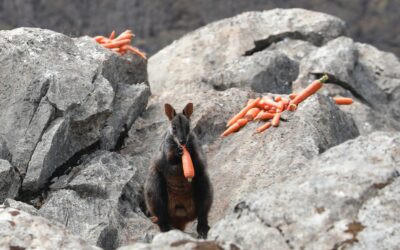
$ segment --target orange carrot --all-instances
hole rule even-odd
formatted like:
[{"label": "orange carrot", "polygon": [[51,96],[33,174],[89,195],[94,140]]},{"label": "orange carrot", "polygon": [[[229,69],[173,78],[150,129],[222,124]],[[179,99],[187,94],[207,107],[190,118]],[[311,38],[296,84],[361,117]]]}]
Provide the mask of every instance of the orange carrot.
[{"label": "orange carrot", "polygon": [[125,31],[118,36],[115,40],[130,39],[134,36],[132,33],[132,31],[128,30]]},{"label": "orange carrot", "polygon": [[185,146],[182,146],[183,150],[182,161],[183,172],[186,179],[187,178],[189,182],[191,182],[195,175],[195,173],[193,163],[189,152]]},{"label": "orange carrot", "polygon": [[264,110],[260,110],[260,111],[254,119],[254,120],[258,120],[261,119],[261,118],[265,111]]},{"label": "orange carrot", "polygon": [[353,103],[353,99],[351,98],[339,97],[335,97],[333,98],[336,104],[339,105],[349,105]]},{"label": "orange carrot", "polygon": [[249,99],[246,104],[247,107],[252,101],[253,103],[254,99],[253,99]]},{"label": "orange carrot", "polygon": [[104,40],[106,38],[103,36],[98,36],[94,37],[95,41],[100,43],[100,42]]},{"label": "orange carrot", "polygon": [[115,30],[113,30],[109,37],[110,41],[111,40],[115,38]]},{"label": "orange carrot", "polygon": [[256,129],[257,133],[260,133],[264,131],[270,127],[271,126],[271,122],[266,122],[265,124],[258,128],[257,127],[257,131]]},{"label": "orange carrot", "polygon": [[254,108],[252,108],[246,113],[245,118],[250,121],[253,120],[254,120],[254,119],[258,114],[260,111],[260,109],[256,107]]},{"label": "orange carrot", "polygon": [[313,94],[317,92],[323,85],[324,82],[328,80],[328,76],[326,75],[323,76],[323,77],[319,79],[314,81],[308,86],[304,89],[292,100],[291,99],[290,105],[293,104],[297,105]]},{"label": "orange carrot", "polygon": [[276,113],[272,120],[272,125],[275,127],[279,126],[280,119],[281,115],[280,113]]},{"label": "orange carrot", "polygon": [[221,136],[221,137],[225,137],[233,133],[238,131],[241,127],[239,123],[235,122],[234,124],[229,127],[229,128],[225,130]]},{"label": "orange carrot", "polygon": [[289,96],[289,97],[292,101],[297,95],[297,93],[291,93]]},{"label": "orange carrot", "polygon": [[284,105],[288,105],[289,104],[289,100],[285,98],[282,98],[282,101]]},{"label": "orange carrot", "polygon": [[240,128],[244,126],[248,123],[248,119],[242,118],[240,119],[235,123],[239,124]]},{"label": "orange carrot", "polygon": [[272,119],[275,115],[275,113],[264,112],[260,117],[259,119],[262,120]]},{"label": "orange carrot", "polygon": [[277,108],[279,108],[279,104],[276,102],[272,100],[268,99],[264,99],[264,101],[267,105]]},{"label": "orange carrot", "polygon": [[120,52],[120,48],[112,48],[111,50],[115,52]]},{"label": "orange carrot", "polygon": [[120,47],[120,46],[129,44],[131,41],[128,39],[122,39],[124,40],[114,41],[113,41],[109,43],[102,45],[106,48],[113,48]]},{"label": "orange carrot", "polygon": [[146,54],[142,52],[138,49],[129,45],[128,45],[126,46],[125,46],[127,50],[131,51],[138,55],[144,59],[147,59]]},{"label": "orange carrot", "polygon": [[248,105],[232,118],[228,121],[227,125],[228,127],[232,126],[235,122],[241,118],[243,118],[248,111],[252,108],[256,107],[258,103],[260,100],[260,98],[258,98],[256,99]]},{"label": "orange carrot", "polygon": [[274,99],[277,103],[278,102],[282,100],[282,98],[279,94],[277,97],[276,95]]},{"label": "orange carrot", "polygon": [[262,99],[258,102],[257,107],[259,107],[260,109],[264,109],[266,105],[265,101]]}]

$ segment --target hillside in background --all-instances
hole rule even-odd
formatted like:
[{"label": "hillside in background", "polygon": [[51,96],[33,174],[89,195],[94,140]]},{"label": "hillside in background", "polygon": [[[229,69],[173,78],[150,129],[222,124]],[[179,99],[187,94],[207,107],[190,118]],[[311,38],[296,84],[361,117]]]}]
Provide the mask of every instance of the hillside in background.
[{"label": "hillside in background", "polygon": [[268,10],[274,8],[292,8],[296,7],[319,11],[337,16],[346,21],[348,27],[347,31],[349,36],[357,41],[368,43],[373,45],[380,49],[393,52],[400,56],[400,0],[336,0],[332,1],[312,0],[288,0],[284,1],[276,0],[248,0],[244,1],[222,0],[154,0],[150,1],[138,0],[99,0],[95,1],[83,0],[0,0],[0,29],[10,29],[23,26],[30,26],[46,28],[72,36],[107,34],[114,29],[121,31],[131,27],[137,35],[136,45],[149,53],[153,54],[173,41],[186,33],[213,21],[236,15],[245,11],[260,10]]}]

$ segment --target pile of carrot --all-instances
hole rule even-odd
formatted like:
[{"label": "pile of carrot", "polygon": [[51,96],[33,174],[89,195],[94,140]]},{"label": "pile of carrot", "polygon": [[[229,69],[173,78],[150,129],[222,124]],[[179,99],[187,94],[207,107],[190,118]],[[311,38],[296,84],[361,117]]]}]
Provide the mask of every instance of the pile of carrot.
[{"label": "pile of carrot", "polygon": [[130,51],[138,55],[144,59],[146,59],[146,55],[137,48],[130,45],[131,41],[134,36],[134,35],[131,30],[126,30],[118,36],[116,38],[116,34],[113,30],[109,37],[99,36],[94,37],[95,41],[102,45],[104,47],[110,49],[115,52],[121,54],[119,55],[123,55],[127,52]]},{"label": "pile of carrot", "polygon": [[[224,137],[238,131],[250,121],[267,121],[255,131],[259,134],[271,127],[278,127],[281,119],[281,114],[286,111],[295,111],[298,105],[319,90],[328,79],[328,75],[325,75],[321,78],[314,81],[299,93],[298,94],[294,93],[290,94],[288,99],[279,95],[274,97],[268,96],[259,97],[255,99],[250,99],[245,107],[237,114],[228,121],[227,126],[228,128],[223,132],[221,136]],[[333,98],[336,104],[341,105],[348,105],[353,103],[352,98],[338,97]]]}]

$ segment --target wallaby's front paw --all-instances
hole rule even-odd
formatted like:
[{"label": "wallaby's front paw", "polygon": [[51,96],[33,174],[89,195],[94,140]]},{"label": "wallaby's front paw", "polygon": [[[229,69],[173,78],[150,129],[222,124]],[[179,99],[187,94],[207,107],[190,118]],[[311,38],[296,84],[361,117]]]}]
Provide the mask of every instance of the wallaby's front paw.
[{"label": "wallaby's front paw", "polygon": [[198,238],[201,239],[207,239],[208,232],[210,228],[208,225],[198,225],[197,230],[198,234]]},{"label": "wallaby's front paw", "polygon": [[183,150],[182,146],[178,145],[177,150],[177,152],[178,156],[182,156],[183,154]]}]

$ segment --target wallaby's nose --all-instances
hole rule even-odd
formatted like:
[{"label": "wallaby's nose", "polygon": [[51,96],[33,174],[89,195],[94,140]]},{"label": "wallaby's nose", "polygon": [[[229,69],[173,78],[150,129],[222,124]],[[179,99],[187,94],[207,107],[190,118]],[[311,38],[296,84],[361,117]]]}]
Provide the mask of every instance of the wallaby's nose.
[{"label": "wallaby's nose", "polygon": [[185,144],[185,140],[180,139],[182,140],[179,141],[181,145],[184,145]]}]

